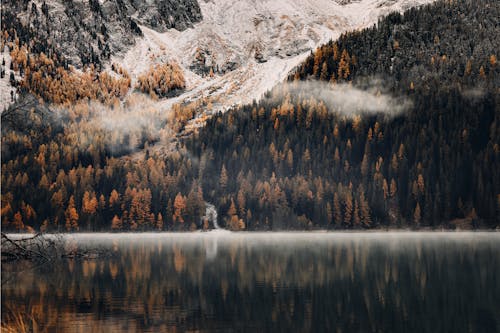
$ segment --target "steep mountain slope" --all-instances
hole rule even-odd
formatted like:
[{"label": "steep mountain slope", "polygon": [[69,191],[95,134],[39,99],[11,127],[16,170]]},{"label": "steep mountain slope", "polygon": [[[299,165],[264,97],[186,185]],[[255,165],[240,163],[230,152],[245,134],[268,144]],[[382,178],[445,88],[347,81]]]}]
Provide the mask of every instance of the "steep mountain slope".
[{"label": "steep mountain slope", "polygon": [[11,0],[2,1],[2,30],[17,29],[19,39],[26,39],[33,43],[39,43],[49,45],[59,54],[65,57],[71,63],[78,66],[91,63],[96,65],[107,60],[111,54],[124,50],[133,45],[136,37],[142,34],[137,24],[144,25],[162,31],[173,28],[183,30],[201,20],[200,9],[196,0],[157,0],[151,1],[121,0],[72,0],[68,1],[58,0],[25,0],[21,1]]},{"label": "steep mountain slope", "polygon": [[[200,179],[208,198],[225,214],[229,228],[240,229],[238,221],[243,218],[245,228],[266,229],[321,227],[326,228],[362,228],[377,225],[392,227],[448,227],[453,228],[496,227],[500,226],[500,67],[497,59],[500,46],[500,30],[496,19],[500,14],[500,5],[496,0],[442,2],[382,18],[376,27],[344,34],[341,38],[321,47],[303,63],[291,77],[293,82],[277,88],[262,101],[212,118],[189,146],[202,161],[204,177]],[[398,106],[407,104],[405,110],[396,113]]]},{"label": "steep mountain slope", "polygon": [[[179,63],[186,79],[185,93],[176,98],[164,99],[157,102],[157,109],[168,112],[173,104],[205,100],[205,106],[196,108],[200,114],[212,113],[259,99],[264,93],[286,78],[290,71],[299,64],[318,46],[340,35],[343,31],[365,27],[375,23],[379,17],[391,11],[399,11],[434,0],[400,0],[396,1],[374,0],[349,1],[315,0],[304,1],[294,0],[271,1],[267,0],[240,1],[218,0],[206,1],[187,0],[177,1],[156,0],[151,2],[110,0],[106,1],[62,1],[24,0],[20,1],[6,1],[2,3],[2,31],[8,32],[11,42],[16,37],[35,54],[43,52],[55,60],[55,66],[75,65],[81,69],[84,64],[93,64],[99,71],[103,67],[110,71],[113,63],[121,64],[131,75],[132,82],[131,87],[135,87],[138,76],[145,73],[157,63],[172,62]],[[21,73],[2,66],[5,71],[4,77],[0,79],[2,88],[0,95],[1,110],[11,104],[10,73],[19,81]],[[8,67],[10,56],[6,48],[1,54]],[[204,122],[196,119],[187,128],[200,126]]]},{"label": "steep mountain slope", "polygon": [[[152,63],[173,60],[179,63],[184,70],[187,81],[187,92],[175,100],[164,101],[164,108],[168,108],[173,102],[195,100],[201,97],[213,96],[215,110],[224,109],[232,105],[249,103],[254,99],[259,99],[265,91],[269,90],[277,83],[285,79],[289,72],[306,58],[308,54],[318,46],[340,35],[343,31],[365,27],[375,23],[379,17],[391,11],[400,11],[416,5],[432,2],[432,0],[402,0],[396,1],[374,0],[363,0],[349,3],[329,0],[283,0],[279,1],[265,0],[239,1],[220,0],[200,1],[203,20],[192,27],[183,31],[170,30],[162,33],[141,26],[144,36],[133,48],[124,54],[113,57],[114,62],[121,63],[135,77]],[[212,77],[210,71],[215,72]]]},{"label": "steep mountain slope", "polygon": [[12,103],[11,92],[15,94],[16,88],[10,84],[12,74],[17,81],[21,81],[23,73],[10,66],[10,51],[7,46],[11,42],[21,47],[23,44],[31,55],[45,54],[54,61],[55,66],[62,66],[67,69],[70,64],[81,70],[83,66],[92,65],[100,70],[103,64],[109,63],[110,56],[119,52],[124,52],[142,38],[143,34],[138,25],[153,28],[157,31],[165,31],[169,29],[184,30],[202,19],[199,5],[196,0],[157,0],[151,1],[121,0],[91,1],[75,0],[68,1],[56,0],[25,0],[21,1],[7,0],[1,2],[1,55],[2,59],[0,85],[0,109],[4,109]]}]

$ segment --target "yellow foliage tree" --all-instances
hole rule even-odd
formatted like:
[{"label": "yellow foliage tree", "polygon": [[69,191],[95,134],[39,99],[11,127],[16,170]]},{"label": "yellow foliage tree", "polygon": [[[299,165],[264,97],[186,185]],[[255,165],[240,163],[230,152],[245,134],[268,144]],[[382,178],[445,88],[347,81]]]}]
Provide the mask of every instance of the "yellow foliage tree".
[{"label": "yellow foliage tree", "polygon": [[68,206],[65,212],[66,223],[66,227],[67,231],[78,230],[79,228],[78,223],[79,217],[75,204],[74,196],[72,195],[70,198]]}]

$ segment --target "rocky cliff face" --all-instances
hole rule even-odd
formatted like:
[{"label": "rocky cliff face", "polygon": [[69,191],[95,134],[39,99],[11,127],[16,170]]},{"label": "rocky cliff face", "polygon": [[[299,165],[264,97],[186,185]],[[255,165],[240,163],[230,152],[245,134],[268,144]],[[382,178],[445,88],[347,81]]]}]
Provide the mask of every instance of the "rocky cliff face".
[{"label": "rocky cliff face", "polygon": [[142,35],[139,25],[143,25],[160,32],[173,28],[182,31],[203,19],[197,0],[52,0],[48,1],[40,0],[4,0],[2,4],[2,30],[16,29],[19,38],[46,45],[67,58],[69,62],[77,66],[93,63],[98,65],[107,59],[113,54],[126,50],[135,43],[135,37]]}]

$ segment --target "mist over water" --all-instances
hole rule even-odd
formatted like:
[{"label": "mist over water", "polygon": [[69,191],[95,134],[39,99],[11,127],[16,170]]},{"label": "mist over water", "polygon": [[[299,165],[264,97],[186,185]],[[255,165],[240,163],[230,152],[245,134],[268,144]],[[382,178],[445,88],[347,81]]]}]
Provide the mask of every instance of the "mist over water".
[{"label": "mist over water", "polygon": [[[100,247],[111,255],[93,260],[64,260],[52,266],[35,267],[25,264],[23,273],[2,284],[2,308],[32,310],[43,327],[66,332],[86,331],[99,332],[119,331],[138,332],[204,331],[309,332],[337,331],[352,332],[390,331],[395,332],[494,332],[499,330],[500,287],[496,280],[500,273],[500,233],[413,233],[409,232],[339,233],[320,232],[248,233],[233,233],[226,231],[188,233],[104,234],[73,234],[64,236],[75,248]],[[2,281],[12,275],[17,267],[3,264]],[[43,307],[43,313],[36,312]]]}]

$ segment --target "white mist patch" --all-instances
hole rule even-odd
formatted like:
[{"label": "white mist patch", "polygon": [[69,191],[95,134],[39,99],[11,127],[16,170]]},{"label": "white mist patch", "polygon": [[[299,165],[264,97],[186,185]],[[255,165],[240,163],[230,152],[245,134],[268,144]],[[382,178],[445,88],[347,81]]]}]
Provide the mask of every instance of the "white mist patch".
[{"label": "white mist patch", "polygon": [[166,125],[172,118],[172,111],[159,111],[154,101],[142,95],[129,95],[125,102],[116,104],[112,107],[96,102],[75,104],[69,108],[59,108],[57,111],[61,117],[66,132],[72,140],[74,145],[83,151],[104,148],[118,154],[132,152],[142,147],[145,143],[166,142],[173,137],[173,130]]},{"label": "white mist patch", "polygon": [[131,106],[126,106],[117,110],[111,110],[102,106],[97,107],[98,111],[90,121],[90,125],[110,135],[107,142],[112,146],[119,145],[128,145],[130,150],[135,150],[142,141],[155,142],[161,140],[168,132],[165,126],[169,112],[162,112],[147,103],[143,104],[138,104]]},{"label": "white mist patch", "polygon": [[393,97],[390,94],[382,93],[383,87],[377,83],[372,85],[366,89],[355,87],[350,84],[331,84],[320,81],[300,81],[291,83],[284,84],[282,93],[288,94],[292,97],[297,97],[299,100],[313,98],[324,103],[328,107],[329,111],[350,117],[357,115],[373,115],[382,114],[391,117],[396,116],[406,111],[412,107],[412,103],[409,99]]}]

